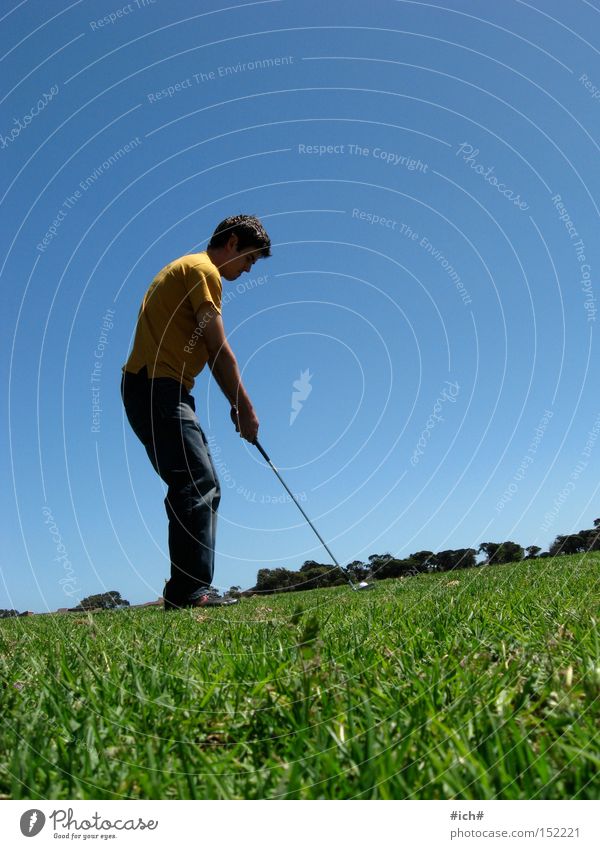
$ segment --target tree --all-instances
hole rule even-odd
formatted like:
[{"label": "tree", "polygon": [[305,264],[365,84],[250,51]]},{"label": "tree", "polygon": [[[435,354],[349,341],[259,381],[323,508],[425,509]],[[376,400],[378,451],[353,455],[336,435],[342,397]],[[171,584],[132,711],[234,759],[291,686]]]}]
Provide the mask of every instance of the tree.
[{"label": "tree", "polygon": [[580,530],[577,535],[581,538],[582,542],[581,551],[593,551],[600,550],[600,519],[594,519],[594,528],[590,529]]},{"label": "tree", "polygon": [[79,609],[85,610],[96,609],[117,609],[130,606],[130,602],[122,598],[120,592],[116,591],[110,591],[108,592],[91,595],[83,599],[79,605]]},{"label": "tree", "polygon": [[562,535],[557,536],[552,544],[549,548],[549,554],[552,556],[574,554],[586,551],[585,531],[578,534]]},{"label": "tree", "polygon": [[439,552],[435,555],[435,563],[438,570],[444,572],[456,569],[472,568],[476,566],[476,556],[477,550],[470,548],[469,549],[447,550]]},{"label": "tree", "polygon": [[500,548],[500,543],[487,542],[485,543],[481,543],[478,550],[479,554],[483,552],[486,558],[486,563],[490,565],[495,561],[495,557],[499,548]]},{"label": "tree", "polygon": [[589,530],[587,533],[586,542],[587,550],[600,550],[600,518],[594,520],[594,528]]},{"label": "tree", "polygon": [[7,618],[16,617],[20,615],[18,611],[13,609],[0,609],[0,618]]},{"label": "tree", "polygon": [[503,544],[502,550],[503,554],[503,562],[507,563],[512,562],[518,562],[524,559],[524,549],[520,544],[510,541]]},{"label": "tree", "polygon": [[256,586],[254,588],[254,592],[274,592],[292,589],[297,582],[299,573],[294,572],[281,567],[274,569],[267,569],[265,568],[258,570]]},{"label": "tree", "polygon": [[429,572],[437,569],[436,555],[432,551],[424,550],[409,555],[408,561],[413,565],[417,572]]},{"label": "tree", "polygon": [[539,546],[530,546],[526,548],[527,555],[524,559],[528,560],[532,559],[536,559],[541,549]]},{"label": "tree", "polygon": [[370,555],[368,559],[370,566],[370,572],[373,578],[377,579],[381,579],[385,577],[393,577],[385,573],[390,571],[386,566],[389,562],[396,559],[389,553],[385,553],[383,554],[378,554]]},{"label": "tree", "polygon": [[346,570],[354,580],[358,582],[366,580],[370,572],[369,566],[361,561],[355,560],[350,563],[346,566]]},{"label": "tree", "polygon": [[309,560],[304,562],[299,571],[302,573],[303,572],[309,571],[313,569],[323,565],[313,560]]},{"label": "tree", "polygon": [[334,586],[346,582],[338,567],[316,564],[315,566],[297,573],[299,579],[297,585],[293,588],[302,591],[321,587]]},{"label": "tree", "polygon": [[558,535],[552,544],[549,548],[549,554],[552,556],[582,553],[589,551],[596,551],[600,550],[600,518],[594,519],[594,528],[590,529],[582,529],[577,534]]},{"label": "tree", "polygon": [[508,563],[521,561],[524,556],[524,550],[522,546],[512,541],[507,541],[502,543],[500,549],[496,555],[496,563]]},{"label": "tree", "polygon": [[340,585],[345,583],[346,577],[341,569],[334,565],[320,563],[311,560],[305,562],[300,568],[299,573],[292,573],[297,577],[297,582],[293,589],[300,591],[319,587],[334,586]]},{"label": "tree", "polygon": [[500,564],[523,560],[524,550],[520,545],[511,541],[506,541],[501,543],[482,543],[479,548],[479,552],[483,551],[486,555],[488,565]]},{"label": "tree", "polygon": [[375,577],[381,580],[389,578],[397,578],[417,574],[417,569],[416,564],[407,559],[402,560],[390,557],[390,559],[381,562],[376,571]]}]

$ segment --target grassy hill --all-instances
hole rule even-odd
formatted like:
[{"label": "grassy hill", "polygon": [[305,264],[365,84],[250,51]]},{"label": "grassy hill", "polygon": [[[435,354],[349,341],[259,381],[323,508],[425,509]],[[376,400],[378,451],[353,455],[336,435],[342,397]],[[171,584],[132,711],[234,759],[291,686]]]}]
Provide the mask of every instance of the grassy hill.
[{"label": "grassy hill", "polygon": [[167,614],[159,609],[60,615],[0,622],[1,678],[0,794],[5,798],[505,798],[597,798],[600,760],[597,731],[600,684],[600,653],[597,628],[600,579],[600,554],[594,553],[382,582],[370,593],[354,593],[345,588],[246,599],[238,607]]}]

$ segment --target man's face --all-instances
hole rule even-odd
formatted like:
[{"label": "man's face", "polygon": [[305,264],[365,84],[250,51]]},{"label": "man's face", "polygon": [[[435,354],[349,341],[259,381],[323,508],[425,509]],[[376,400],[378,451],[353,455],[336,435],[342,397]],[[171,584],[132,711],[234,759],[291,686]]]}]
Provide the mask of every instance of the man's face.
[{"label": "man's face", "polygon": [[237,237],[232,236],[232,242],[227,246],[232,258],[219,267],[221,274],[226,280],[231,281],[238,279],[242,273],[249,272],[255,262],[259,259],[261,254],[259,248],[247,247],[239,251],[237,247]]}]

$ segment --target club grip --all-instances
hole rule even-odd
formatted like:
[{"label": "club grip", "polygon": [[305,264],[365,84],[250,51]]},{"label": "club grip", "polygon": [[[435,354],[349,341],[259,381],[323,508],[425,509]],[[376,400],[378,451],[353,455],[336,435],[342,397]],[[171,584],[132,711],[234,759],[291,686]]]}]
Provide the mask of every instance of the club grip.
[{"label": "club grip", "polygon": [[269,463],[271,462],[269,457],[265,450],[263,448],[258,440],[259,439],[255,439],[254,443],[253,443],[257,448],[265,460]]}]

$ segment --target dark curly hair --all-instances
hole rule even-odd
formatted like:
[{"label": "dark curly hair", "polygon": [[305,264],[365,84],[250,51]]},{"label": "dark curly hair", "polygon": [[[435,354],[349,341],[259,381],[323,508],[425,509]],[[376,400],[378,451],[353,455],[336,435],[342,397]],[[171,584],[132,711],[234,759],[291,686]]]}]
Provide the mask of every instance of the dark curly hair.
[{"label": "dark curly hair", "polygon": [[238,252],[247,249],[259,249],[262,257],[271,257],[271,241],[260,220],[255,216],[239,214],[221,221],[216,228],[207,247],[216,248],[224,246],[233,233],[238,237]]}]

